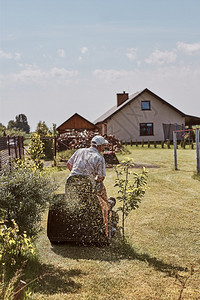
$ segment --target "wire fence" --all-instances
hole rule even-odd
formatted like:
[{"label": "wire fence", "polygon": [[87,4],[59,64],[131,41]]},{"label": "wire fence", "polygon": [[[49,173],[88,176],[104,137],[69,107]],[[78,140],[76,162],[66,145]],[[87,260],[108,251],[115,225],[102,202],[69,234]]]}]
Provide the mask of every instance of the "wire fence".
[{"label": "wire fence", "polygon": [[1,170],[6,166],[8,166],[11,170],[16,159],[21,159],[24,155],[24,140],[23,136],[19,136],[13,137],[6,136],[4,137],[0,137],[0,170]]}]

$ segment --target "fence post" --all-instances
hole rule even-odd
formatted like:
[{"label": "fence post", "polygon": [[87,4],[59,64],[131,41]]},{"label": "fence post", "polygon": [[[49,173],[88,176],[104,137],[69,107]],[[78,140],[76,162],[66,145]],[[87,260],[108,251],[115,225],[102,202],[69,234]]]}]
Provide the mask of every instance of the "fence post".
[{"label": "fence post", "polygon": [[200,168],[199,153],[199,129],[196,129],[196,153],[197,167],[197,174],[199,174],[200,172]]},{"label": "fence post", "polygon": [[11,172],[12,166],[11,152],[10,143],[10,136],[7,136],[7,140],[8,152],[8,157],[9,155],[8,159],[10,170]]},{"label": "fence post", "polygon": [[175,170],[179,169],[177,167],[177,134],[174,130],[173,132],[173,137],[174,151],[174,162]]},{"label": "fence post", "polygon": [[56,166],[56,158],[57,144],[57,139],[55,135],[54,138],[54,166]]},{"label": "fence post", "polygon": [[15,136],[13,137],[14,143],[15,157],[16,158],[18,158],[17,146],[16,142],[17,144],[17,140]]}]

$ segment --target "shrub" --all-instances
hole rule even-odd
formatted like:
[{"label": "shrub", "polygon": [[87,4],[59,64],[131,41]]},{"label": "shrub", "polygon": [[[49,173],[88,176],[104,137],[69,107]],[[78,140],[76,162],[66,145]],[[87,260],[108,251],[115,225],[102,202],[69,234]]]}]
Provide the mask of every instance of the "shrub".
[{"label": "shrub", "polygon": [[5,282],[20,268],[23,266],[21,265],[36,254],[36,250],[32,243],[30,238],[28,238],[26,232],[19,234],[19,230],[18,226],[14,220],[12,220],[12,226],[8,227],[3,222],[0,228],[0,271],[1,281]]},{"label": "shrub", "polygon": [[50,180],[45,174],[40,172],[36,167],[32,167],[26,163],[22,162],[20,167],[16,165],[11,172],[7,169],[2,170],[0,173],[0,220],[6,220],[8,226],[12,226],[12,219],[14,219],[18,225],[20,234],[21,232],[26,231],[29,237],[36,236],[41,229],[39,223],[41,219],[41,216],[44,211],[46,207],[47,202],[51,200],[54,189],[54,186]]}]

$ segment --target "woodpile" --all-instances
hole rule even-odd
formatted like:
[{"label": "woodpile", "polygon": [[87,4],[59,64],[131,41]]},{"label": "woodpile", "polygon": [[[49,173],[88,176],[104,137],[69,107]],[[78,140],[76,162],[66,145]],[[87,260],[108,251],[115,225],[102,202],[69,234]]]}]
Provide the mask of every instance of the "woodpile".
[{"label": "woodpile", "polygon": [[[97,133],[90,131],[86,130],[82,131],[72,130],[59,135],[57,139],[58,151],[70,150],[82,148],[86,148],[90,147],[91,140]],[[122,145],[121,143],[115,136],[111,135],[104,135],[104,137],[109,143],[105,148],[106,151],[110,151],[119,152],[121,151]]]}]

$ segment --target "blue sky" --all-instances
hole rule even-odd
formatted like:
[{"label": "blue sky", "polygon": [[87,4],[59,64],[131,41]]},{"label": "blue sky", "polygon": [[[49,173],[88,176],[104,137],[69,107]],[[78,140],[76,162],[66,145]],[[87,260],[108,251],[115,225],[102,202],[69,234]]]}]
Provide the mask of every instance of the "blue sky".
[{"label": "blue sky", "polygon": [[38,121],[45,121],[50,128],[54,122],[59,125],[76,112],[92,122],[109,109],[116,104],[116,94],[125,91],[131,95],[141,89],[147,88],[186,114],[200,116],[200,16],[200,0],[72,0],[0,0],[0,122],[5,125],[17,115],[21,113],[26,114],[31,129],[35,131]]}]

